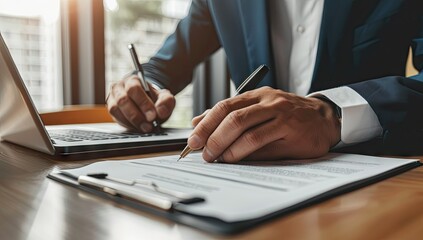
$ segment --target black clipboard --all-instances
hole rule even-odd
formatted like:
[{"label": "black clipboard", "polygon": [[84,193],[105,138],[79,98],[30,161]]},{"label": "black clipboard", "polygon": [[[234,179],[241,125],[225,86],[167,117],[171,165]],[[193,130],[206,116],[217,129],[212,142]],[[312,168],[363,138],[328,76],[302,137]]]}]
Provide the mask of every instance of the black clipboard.
[{"label": "black clipboard", "polygon": [[169,220],[201,230],[209,233],[223,235],[231,235],[243,232],[282,216],[289,214],[300,209],[302,209],[331,198],[372,184],[399,174],[423,165],[421,162],[417,161],[399,167],[377,175],[336,188],[286,208],[281,209],[265,216],[245,221],[231,222],[227,222],[216,218],[194,215],[174,210],[166,211],[132,200],[111,195],[91,187],[80,185],[76,179],[62,173],[57,169],[52,171],[48,176],[48,178],[96,195],[114,202],[125,205],[144,212],[168,219]]}]

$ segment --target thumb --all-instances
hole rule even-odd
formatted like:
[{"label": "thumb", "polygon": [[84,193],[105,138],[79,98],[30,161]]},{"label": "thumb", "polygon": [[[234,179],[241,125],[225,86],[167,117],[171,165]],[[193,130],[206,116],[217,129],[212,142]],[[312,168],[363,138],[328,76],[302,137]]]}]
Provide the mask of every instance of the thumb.
[{"label": "thumb", "polygon": [[197,116],[192,119],[192,124],[195,128],[201,120],[205,117],[210,110],[211,109],[207,109],[207,110],[202,113],[202,114]]},{"label": "thumb", "polygon": [[157,96],[157,100],[155,103],[156,110],[159,118],[162,122],[167,120],[169,118],[173,111],[175,107],[176,101],[174,96],[169,90],[165,89],[159,91]]}]

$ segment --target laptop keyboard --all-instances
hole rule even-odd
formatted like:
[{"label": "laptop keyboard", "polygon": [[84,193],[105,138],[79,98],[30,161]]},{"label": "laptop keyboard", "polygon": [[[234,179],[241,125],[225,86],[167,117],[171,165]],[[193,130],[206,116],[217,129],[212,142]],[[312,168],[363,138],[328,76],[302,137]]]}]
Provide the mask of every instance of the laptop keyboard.
[{"label": "laptop keyboard", "polygon": [[162,136],[168,134],[163,132],[157,133],[108,133],[92,131],[84,130],[74,130],[68,129],[70,130],[50,130],[49,132],[51,139],[69,142],[90,141],[119,139],[140,138],[155,136]]}]

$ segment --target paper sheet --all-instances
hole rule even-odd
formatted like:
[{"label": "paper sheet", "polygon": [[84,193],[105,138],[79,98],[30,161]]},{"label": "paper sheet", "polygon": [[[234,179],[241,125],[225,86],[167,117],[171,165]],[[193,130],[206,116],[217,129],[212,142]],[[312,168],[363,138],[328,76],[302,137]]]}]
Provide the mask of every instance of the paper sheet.
[{"label": "paper sheet", "polygon": [[130,160],[98,162],[82,168],[63,171],[76,176],[102,172],[108,173],[112,177],[128,180],[141,179],[149,179],[161,186],[189,193],[193,193],[206,197],[206,202],[188,205],[177,205],[178,210],[202,216],[215,217],[228,222],[247,220],[257,218],[304,201],[315,196],[344,185],[374,176],[417,160],[386,158],[347,154],[329,154],[322,158],[311,160],[286,160],[266,162],[260,161],[254,161],[242,162],[238,164],[210,163],[205,162],[199,153],[193,153],[177,163],[178,155]]}]

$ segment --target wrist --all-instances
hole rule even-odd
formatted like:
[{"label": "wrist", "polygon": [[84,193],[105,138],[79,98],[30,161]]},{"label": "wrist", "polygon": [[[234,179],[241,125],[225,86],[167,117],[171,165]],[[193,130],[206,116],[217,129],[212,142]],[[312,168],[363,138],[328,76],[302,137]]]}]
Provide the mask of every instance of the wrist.
[{"label": "wrist", "polygon": [[314,96],[311,98],[316,98],[319,103],[319,110],[323,116],[327,121],[330,128],[329,134],[330,140],[330,144],[331,148],[338,144],[340,142],[341,138],[341,131],[342,113],[340,107],[338,106],[329,99],[324,96],[321,96],[317,95],[319,96]]}]

